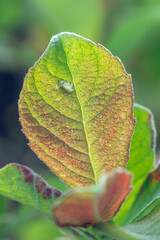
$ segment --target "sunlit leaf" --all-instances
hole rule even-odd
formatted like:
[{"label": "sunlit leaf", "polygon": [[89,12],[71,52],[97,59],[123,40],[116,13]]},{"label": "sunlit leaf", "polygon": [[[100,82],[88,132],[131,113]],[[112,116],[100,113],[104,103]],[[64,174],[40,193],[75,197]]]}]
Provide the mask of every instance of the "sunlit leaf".
[{"label": "sunlit leaf", "polygon": [[128,197],[121,209],[118,213],[115,219],[114,219],[118,225],[126,224],[128,212],[132,205],[138,193],[141,186],[148,175],[149,172],[153,169],[155,156],[155,131],[154,122],[152,114],[148,109],[136,104],[134,107],[134,116],[136,119],[136,124],[134,133],[131,141],[130,154],[130,158],[126,166],[127,170],[133,174],[133,181],[132,183],[133,189],[131,193]]},{"label": "sunlit leaf", "polygon": [[117,170],[102,177],[99,185],[91,187],[84,187],[75,189],[70,191],[61,197],[54,203],[53,212],[53,216],[58,226],[62,227],[67,226],[87,226],[92,225],[96,223],[110,219],[114,216],[119,209],[124,200],[131,190],[130,184],[131,176],[123,170]]},{"label": "sunlit leaf", "polygon": [[35,173],[30,169],[29,168],[19,164],[9,164],[0,170],[0,195],[2,195],[26,205],[30,206],[38,210],[43,213],[48,215],[51,216],[51,207],[55,199],[61,195],[60,191],[48,185],[40,176]]},{"label": "sunlit leaf", "polygon": [[133,94],[132,89],[131,76],[127,74],[122,64],[118,58],[113,56],[109,51],[99,44],[97,45],[89,40],[72,33],[62,33],[52,38],[47,49],[43,55],[29,71],[25,79],[23,89],[21,93],[19,103],[20,119],[23,127],[23,131],[29,140],[29,145],[46,164],[65,182],[70,186],[82,186],[97,183],[101,175],[110,171],[116,167],[125,167],[129,157],[129,147],[134,127],[135,122],[133,118]]}]

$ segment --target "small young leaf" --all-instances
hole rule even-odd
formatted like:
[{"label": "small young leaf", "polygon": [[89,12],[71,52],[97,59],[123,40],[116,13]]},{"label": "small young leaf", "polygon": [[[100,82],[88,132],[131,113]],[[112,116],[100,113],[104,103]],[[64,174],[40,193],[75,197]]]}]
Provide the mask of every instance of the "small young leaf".
[{"label": "small young leaf", "polygon": [[99,184],[91,187],[84,187],[75,189],[70,191],[61,197],[54,203],[53,212],[53,216],[58,226],[62,227],[67,226],[75,226],[73,227],[82,226],[87,226],[92,225],[96,223],[110,219],[114,216],[129,193],[131,189],[130,184],[131,176],[123,170],[117,170],[102,177]]},{"label": "small young leaf", "polygon": [[160,204],[160,165],[158,168],[150,173],[144,182],[131,208],[127,214],[126,219],[127,222],[133,222],[138,221],[150,213],[156,206]]},{"label": "small young leaf", "polygon": [[136,119],[136,124],[134,133],[131,141],[130,154],[130,158],[128,162],[126,167],[129,172],[133,174],[133,180],[132,184],[133,188],[132,192],[130,194],[120,210],[114,219],[117,225],[123,225],[128,223],[126,218],[129,210],[131,207],[138,193],[141,186],[145,180],[148,175],[149,172],[153,169],[155,157],[155,129],[153,117],[151,111],[137,104],[135,104],[134,109],[134,116]]},{"label": "small young leaf", "polygon": [[139,221],[135,223],[133,223],[125,227],[124,230],[132,232],[140,236],[139,239],[140,240],[144,240],[142,239],[149,240],[159,240],[160,238],[160,203],[158,206],[153,209],[151,213]]},{"label": "small young leaf", "polygon": [[89,185],[97,183],[101,175],[110,171],[116,167],[125,167],[129,157],[129,147],[134,128],[135,122],[133,118],[133,96],[131,76],[127,74],[122,64],[118,58],[113,56],[109,51],[102,46],[82,37],[72,33],[62,33],[53,37],[50,42],[48,47],[43,55],[29,71],[25,79],[23,89],[21,93],[19,103],[20,119],[23,127],[23,131],[29,140],[29,145],[44,162],[65,182],[71,187]]},{"label": "small young leaf", "polygon": [[99,224],[94,227],[94,230],[98,233],[105,234],[108,238],[106,239],[112,240],[116,239],[121,240],[159,240],[160,238],[160,205],[159,205],[147,216],[145,217],[141,220],[135,223],[133,223],[124,227],[118,227],[114,225],[109,223],[105,223]]},{"label": "small young leaf", "polygon": [[40,176],[35,173],[29,168],[25,166],[18,164],[13,163],[15,164],[10,164],[1,169],[0,170],[0,195],[7,197],[20,202],[21,203],[32,207],[47,215],[51,216],[51,207],[55,199],[61,195],[60,191],[48,185]]}]

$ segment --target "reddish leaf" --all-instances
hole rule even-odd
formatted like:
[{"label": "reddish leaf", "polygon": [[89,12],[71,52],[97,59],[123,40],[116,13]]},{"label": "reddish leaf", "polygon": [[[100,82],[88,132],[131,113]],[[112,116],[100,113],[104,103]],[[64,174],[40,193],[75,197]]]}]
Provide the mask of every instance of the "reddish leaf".
[{"label": "reddish leaf", "polygon": [[74,191],[72,190],[67,193],[58,199],[55,203],[53,209],[53,215],[58,226],[62,227],[67,226],[72,226],[76,227],[79,226],[83,226],[83,227],[96,224],[96,223],[110,219],[115,216],[116,212],[117,212],[127,196],[131,190],[130,183],[131,179],[131,175],[126,172],[126,171],[118,169],[111,173],[102,177],[100,181],[99,185],[88,187],[78,188]]},{"label": "reddish leaf", "polygon": [[102,46],[82,37],[72,33],[62,33],[53,37],[46,50],[42,56],[29,71],[25,79],[19,102],[20,120],[22,124],[22,129],[29,141],[29,146],[33,149],[40,159],[44,161],[65,183],[72,187],[85,186],[96,184],[103,173],[105,174],[118,167],[124,168],[129,158],[129,147],[135,124],[135,120],[133,117],[133,96],[131,76],[125,70],[120,60],[112,55],[109,51]]},{"label": "reddish leaf", "polygon": [[51,208],[55,199],[59,197],[62,193],[57,189],[53,188],[53,187],[48,185],[44,180],[44,179],[37,174],[31,169],[23,165],[17,164],[18,163],[14,163],[12,164],[6,165],[4,168],[0,169],[0,194],[4,196],[12,199],[17,201],[21,203],[32,207],[40,211],[41,212],[50,216],[51,214]]}]

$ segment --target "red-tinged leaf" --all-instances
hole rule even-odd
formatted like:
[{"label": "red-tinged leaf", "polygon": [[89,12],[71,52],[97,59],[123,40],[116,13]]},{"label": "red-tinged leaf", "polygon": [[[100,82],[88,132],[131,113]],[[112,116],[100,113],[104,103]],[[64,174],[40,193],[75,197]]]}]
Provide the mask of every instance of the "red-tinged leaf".
[{"label": "red-tinged leaf", "polygon": [[108,220],[115,216],[116,212],[117,212],[127,196],[131,190],[130,183],[131,179],[131,175],[126,172],[126,171],[118,169],[111,173],[107,175],[102,176],[100,180],[99,185],[92,186],[87,188],[88,187],[79,188],[70,191],[61,197],[54,203],[53,212],[53,216],[58,226],[62,227],[69,226],[75,226],[73,227],[81,226],[85,227],[86,226],[93,225],[99,222]]},{"label": "red-tinged leaf", "polygon": [[39,158],[45,162],[53,171],[57,175],[66,183],[72,187],[93,185],[97,183],[102,175],[117,167],[121,168],[125,167],[129,157],[129,147],[134,128],[135,122],[133,115],[133,96],[131,76],[125,70],[120,60],[112,55],[109,51],[102,46],[80,36],[72,33],[61,33],[52,38],[45,52],[42,56],[29,71],[25,79],[19,102],[20,119],[22,124],[22,129],[29,140],[29,146],[35,151]]},{"label": "red-tinged leaf", "polygon": [[37,174],[32,170],[26,166],[14,163],[15,164],[10,164],[1,169],[0,170],[0,195],[10,198],[21,203],[32,207],[40,211],[41,212],[51,216],[51,208],[55,199],[59,197],[62,193],[60,191],[50,186]]},{"label": "red-tinged leaf", "polygon": [[125,173],[127,172],[123,171],[117,171],[116,174],[113,174],[108,178],[104,194],[100,195],[98,201],[98,206],[99,214],[103,220],[107,220],[113,217],[119,209],[126,197],[130,192],[131,190],[130,183],[131,179],[131,175]]}]

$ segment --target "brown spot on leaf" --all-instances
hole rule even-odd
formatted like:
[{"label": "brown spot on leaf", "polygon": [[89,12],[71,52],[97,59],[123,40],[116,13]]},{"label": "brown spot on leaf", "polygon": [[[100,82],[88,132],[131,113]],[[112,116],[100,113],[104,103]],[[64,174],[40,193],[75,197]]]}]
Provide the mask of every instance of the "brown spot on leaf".
[{"label": "brown spot on leaf", "polygon": [[46,187],[46,183],[38,176],[36,176],[35,182],[35,186],[38,193],[41,193],[44,188]]},{"label": "brown spot on leaf", "polygon": [[160,179],[160,173],[155,172],[155,176],[154,176],[156,181],[159,181]]},{"label": "brown spot on leaf", "polygon": [[33,184],[35,187],[38,194],[42,194],[43,195],[43,199],[51,199],[53,197],[58,198],[61,194],[62,193],[58,190],[50,186],[38,175],[32,170],[25,166],[18,164],[14,163],[13,166],[17,167],[24,176],[25,176],[24,181],[27,183]]},{"label": "brown spot on leaf", "polygon": [[16,166],[20,171],[24,173],[25,176],[29,175],[32,171],[32,170],[22,165],[14,163],[13,166]]},{"label": "brown spot on leaf", "polygon": [[26,177],[29,173],[30,175],[30,170],[24,167],[21,167],[21,169],[23,172]]},{"label": "brown spot on leaf", "polygon": [[24,181],[29,183],[33,183],[34,179],[34,176],[31,174],[30,174],[26,176],[24,180]]},{"label": "brown spot on leaf", "polygon": [[150,173],[148,177],[150,177],[148,178],[154,181],[159,181],[160,179],[160,165],[158,168]]},{"label": "brown spot on leaf", "polygon": [[52,198],[52,190],[49,188],[45,188],[42,194],[43,194],[43,199],[48,199]]},{"label": "brown spot on leaf", "polygon": [[12,164],[15,166],[25,175],[24,181],[29,183],[33,183],[34,179],[34,172],[30,169],[22,165],[18,164]]},{"label": "brown spot on leaf", "polygon": [[59,198],[57,197],[61,196],[61,192],[60,191],[55,189],[54,192],[54,193],[55,198]]}]

